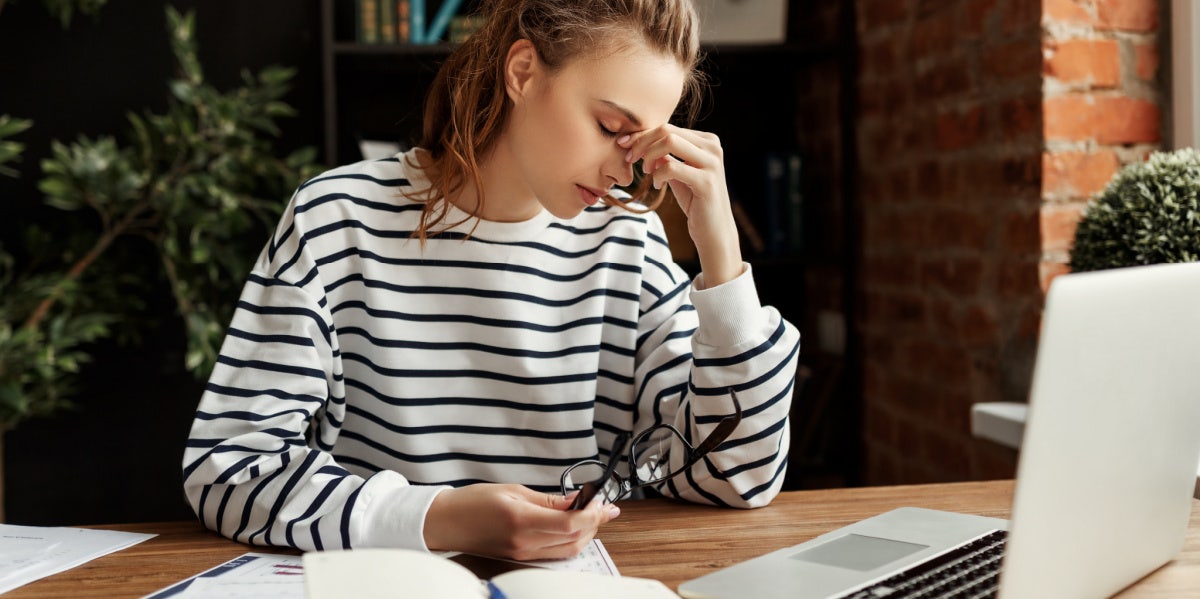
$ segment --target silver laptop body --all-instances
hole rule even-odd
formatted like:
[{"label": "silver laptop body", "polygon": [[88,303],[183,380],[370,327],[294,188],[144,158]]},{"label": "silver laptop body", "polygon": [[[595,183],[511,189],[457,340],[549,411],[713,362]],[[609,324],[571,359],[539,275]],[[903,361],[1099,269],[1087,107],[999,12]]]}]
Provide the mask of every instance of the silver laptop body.
[{"label": "silver laptop body", "polygon": [[1047,296],[1030,397],[1030,410],[1022,442],[1011,521],[914,507],[893,510],[679,585],[680,595],[690,599],[822,599],[845,596],[995,529],[1009,529],[998,594],[1002,599],[1038,597],[1075,598],[1109,597],[1175,557],[1186,536],[1200,452],[1200,263],[1141,266],[1056,277]]}]

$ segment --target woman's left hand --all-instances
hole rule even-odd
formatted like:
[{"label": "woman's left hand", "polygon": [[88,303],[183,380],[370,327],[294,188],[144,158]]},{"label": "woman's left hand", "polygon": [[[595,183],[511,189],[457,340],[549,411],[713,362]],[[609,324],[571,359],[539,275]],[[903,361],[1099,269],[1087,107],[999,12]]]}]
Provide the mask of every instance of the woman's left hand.
[{"label": "woman's left hand", "polygon": [[642,159],[642,171],[651,178],[656,190],[667,184],[687,218],[689,233],[697,249],[706,287],[712,287],[731,280],[742,273],[743,265],[737,230],[731,207],[725,176],[722,145],[715,134],[665,124],[656,128],[625,136],[617,141],[619,146],[628,150],[625,159],[632,164]]}]

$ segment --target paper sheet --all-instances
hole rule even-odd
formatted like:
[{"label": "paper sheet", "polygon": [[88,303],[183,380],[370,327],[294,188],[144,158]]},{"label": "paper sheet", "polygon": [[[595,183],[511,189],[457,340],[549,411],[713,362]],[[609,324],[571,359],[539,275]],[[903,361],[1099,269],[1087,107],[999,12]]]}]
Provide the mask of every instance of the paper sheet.
[{"label": "paper sheet", "polygon": [[304,599],[305,593],[301,556],[269,554],[250,552],[166,588],[145,596],[141,599],[162,599],[166,598],[183,599],[253,598],[270,599]]},{"label": "paper sheet", "polygon": [[95,558],[126,548],[156,535],[152,534],[64,527],[43,527],[0,524],[0,594],[34,581],[80,565]]}]

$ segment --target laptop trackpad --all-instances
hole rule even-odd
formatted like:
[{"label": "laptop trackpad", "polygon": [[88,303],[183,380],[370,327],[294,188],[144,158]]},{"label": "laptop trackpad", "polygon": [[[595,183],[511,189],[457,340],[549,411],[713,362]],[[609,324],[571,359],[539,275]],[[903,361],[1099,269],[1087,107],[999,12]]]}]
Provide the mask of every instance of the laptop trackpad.
[{"label": "laptop trackpad", "polygon": [[848,534],[841,537],[795,554],[790,558],[831,566],[861,571],[868,571],[929,547],[924,545],[856,534]]}]

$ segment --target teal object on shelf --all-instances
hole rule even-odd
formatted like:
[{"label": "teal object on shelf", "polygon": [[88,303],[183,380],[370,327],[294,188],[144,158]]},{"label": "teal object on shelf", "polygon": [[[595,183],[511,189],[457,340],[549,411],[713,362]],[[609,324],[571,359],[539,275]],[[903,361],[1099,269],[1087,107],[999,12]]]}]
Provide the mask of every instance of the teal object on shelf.
[{"label": "teal object on shelf", "polygon": [[423,43],[435,44],[439,42],[445,33],[448,26],[451,20],[457,12],[461,4],[461,0],[443,0],[437,12],[423,36]]},{"label": "teal object on shelf", "polygon": [[410,0],[410,43],[415,44],[422,44],[426,43],[425,28],[425,0]]}]

